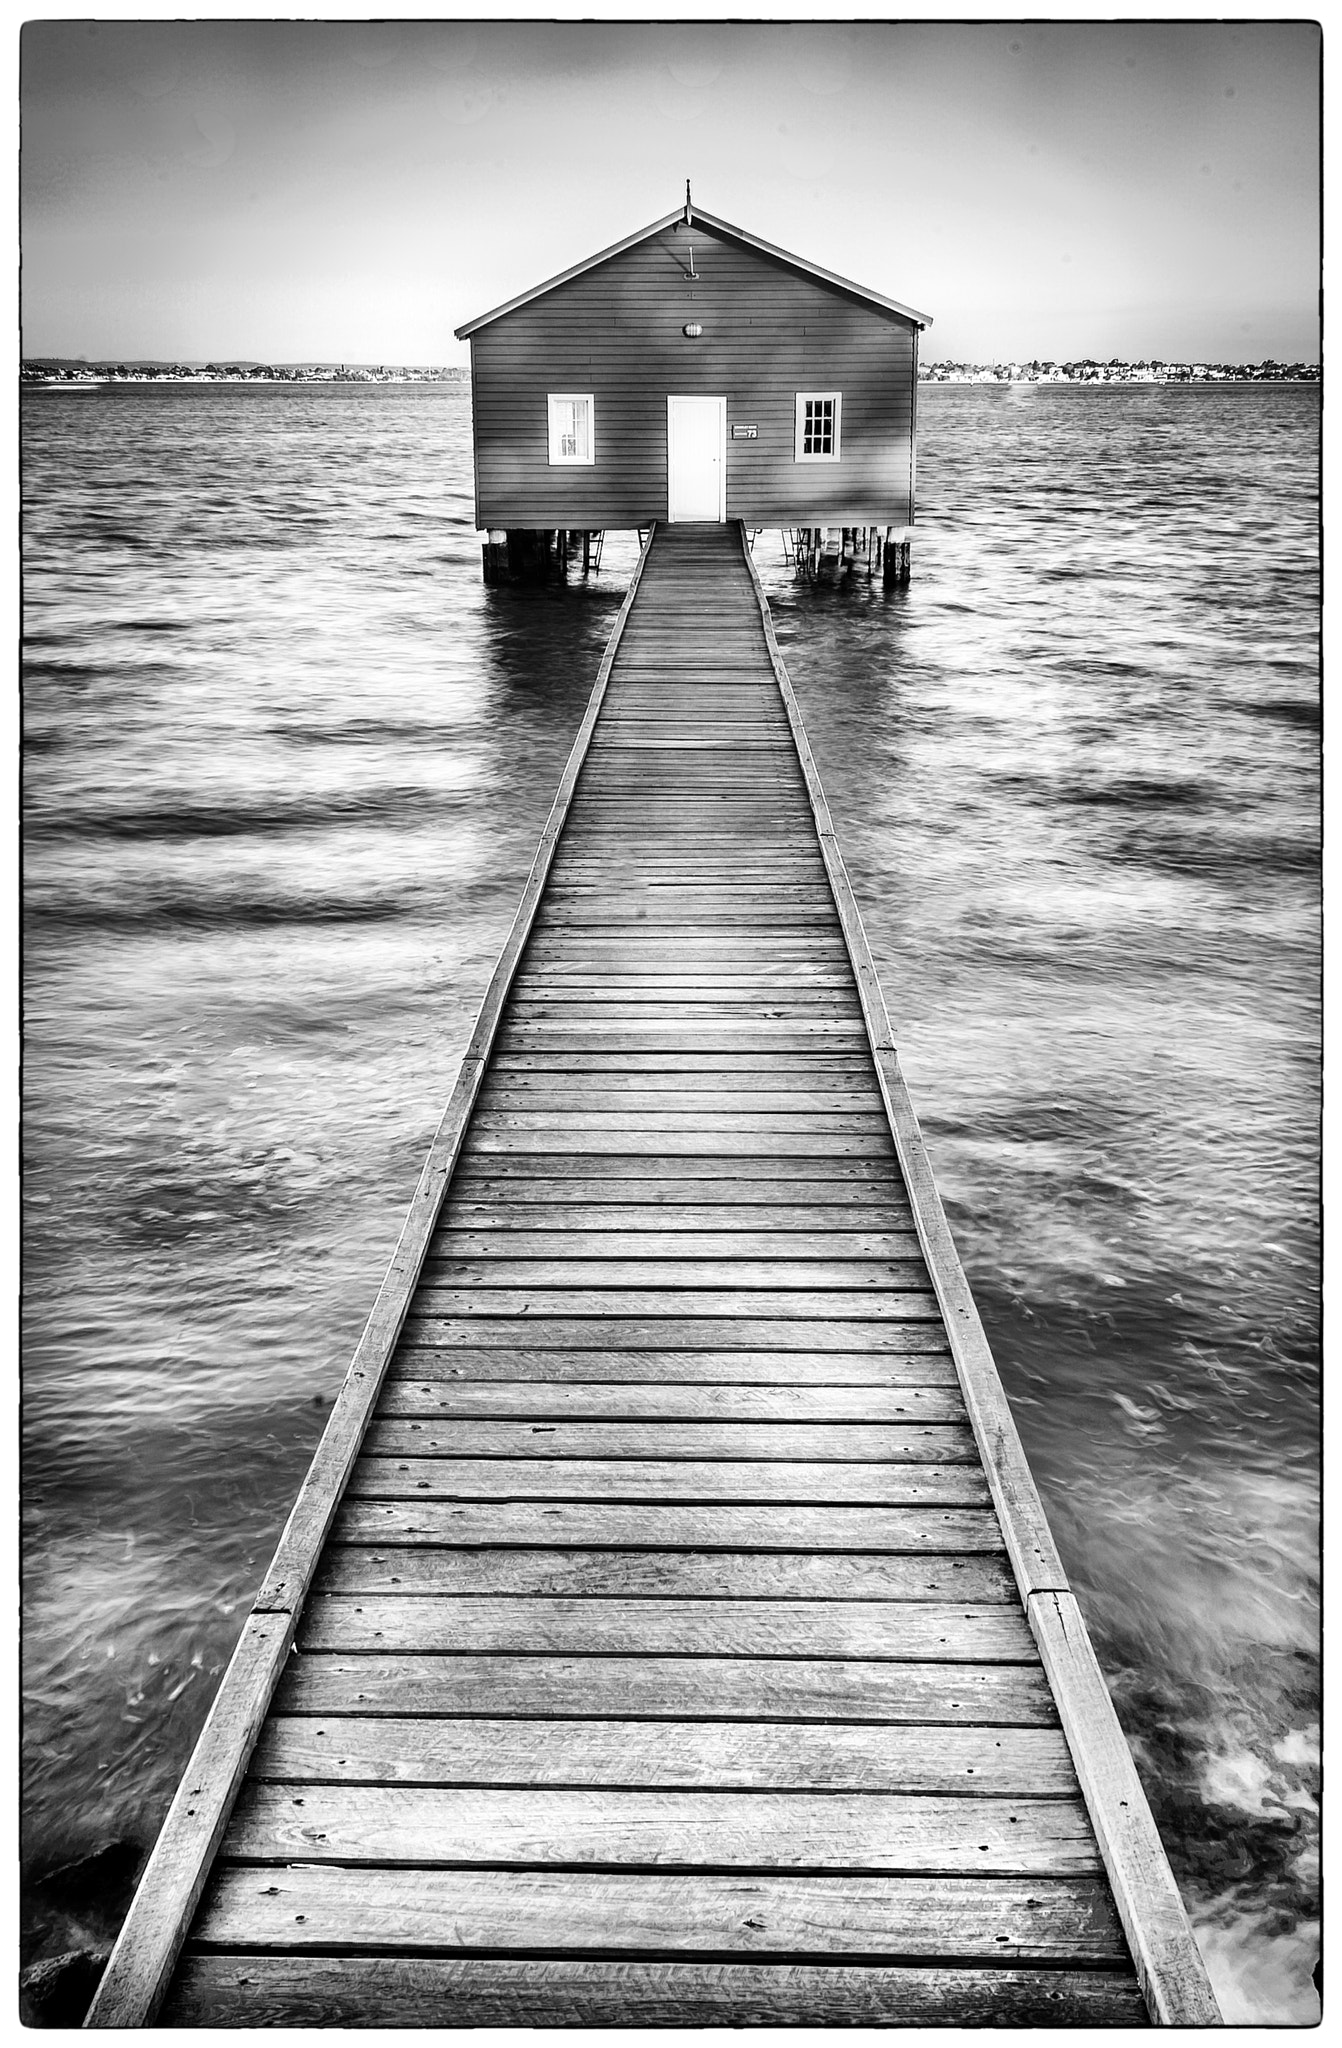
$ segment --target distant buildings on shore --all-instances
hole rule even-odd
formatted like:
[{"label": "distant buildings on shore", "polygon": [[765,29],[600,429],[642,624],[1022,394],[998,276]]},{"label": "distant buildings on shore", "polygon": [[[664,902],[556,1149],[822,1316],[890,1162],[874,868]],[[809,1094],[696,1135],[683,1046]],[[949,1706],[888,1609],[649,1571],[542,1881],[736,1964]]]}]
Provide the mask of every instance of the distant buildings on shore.
[{"label": "distant buildings on shore", "polygon": [[432,383],[457,381],[466,375],[461,367],[362,365],[315,363],[278,366],[255,362],[211,363],[203,365],[150,362],[91,363],[39,358],[23,362],[20,381],[27,384],[133,382],[230,382]]},{"label": "distant buildings on shore", "polygon": [[1251,364],[1152,360],[1099,362],[1089,358],[1065,362],[1034,360],[986,364],[947,362],[921,364],[919,381],[946,383],[1016,383],[1103,382],[1144,383],[1232,381],[1319,381],[1319,364],[1284,363],[1271,359]]}]

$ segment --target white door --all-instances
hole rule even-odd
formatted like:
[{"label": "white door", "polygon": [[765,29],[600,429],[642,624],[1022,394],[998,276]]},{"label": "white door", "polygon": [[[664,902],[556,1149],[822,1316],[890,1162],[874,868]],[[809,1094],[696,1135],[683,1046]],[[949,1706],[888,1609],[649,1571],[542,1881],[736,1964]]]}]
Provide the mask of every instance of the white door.
[{"label": "white door", "polygon": [[722,522],[725,518],[726,397],[668,396],[668,518],[670,522],[703,521]]}]

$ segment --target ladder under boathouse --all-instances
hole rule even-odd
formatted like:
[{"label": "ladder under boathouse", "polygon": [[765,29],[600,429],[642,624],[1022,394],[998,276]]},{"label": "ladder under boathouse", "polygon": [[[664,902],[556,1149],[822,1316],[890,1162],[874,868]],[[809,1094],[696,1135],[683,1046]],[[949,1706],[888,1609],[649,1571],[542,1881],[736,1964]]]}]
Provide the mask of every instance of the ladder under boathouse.
[{"label": "ladder under boathouse", "polygon": [[1176,1889],[1046,1522],[943,1215],[822,791],[740,528],[674,526],[646,543],[456,1086],[347,1379],[114,1951],[87,2024],[289,2025],[1192,2024],[1220,2019]]}]

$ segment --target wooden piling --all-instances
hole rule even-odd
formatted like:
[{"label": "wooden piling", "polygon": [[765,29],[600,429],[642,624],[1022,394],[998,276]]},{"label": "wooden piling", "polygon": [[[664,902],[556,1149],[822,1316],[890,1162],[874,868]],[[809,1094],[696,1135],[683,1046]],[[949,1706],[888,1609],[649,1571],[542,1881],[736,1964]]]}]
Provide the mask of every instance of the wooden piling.
[{"label": "wooden piling", "polygon": [[909,582],[911,571],[911,536],[907,529],[887,528],[884,543],[883,583],[886,590],[905,585]]}]

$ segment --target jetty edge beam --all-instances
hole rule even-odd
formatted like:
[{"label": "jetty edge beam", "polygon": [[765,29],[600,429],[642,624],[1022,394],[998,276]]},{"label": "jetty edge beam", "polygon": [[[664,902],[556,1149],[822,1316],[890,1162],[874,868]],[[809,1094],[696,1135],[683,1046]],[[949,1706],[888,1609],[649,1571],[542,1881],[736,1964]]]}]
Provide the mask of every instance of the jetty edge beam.
[{"label": "jetty edge beam", "polygon": [[919,1124],[900,1066],[881,984],[753,556],[747,546],[744,553],[760,608],[771,661],[795,742],[854,975],[880,1086],[920,1241],[942,1312],[960,1384],[1026,1614],[1052,1688],[1149,2013],[1159,2025],[1221,2025],[1221,2015],[1131,1754],[1063,1567],[945,1213]]},{"label": "jetty edge beam", "polygon": [[463,1140],[513,980],[534,920],[655,534],[648,533],[604,651],[594,686],[543,830],[514,919],[487,988],[451,1094],[422,1169],[396,1247],[309,1468],[149,1860],[84,2022],[87,2028],[148,2027],[157,2015],[294,1637],[305,1600],[409,1308]]},{"label": "jetty edge beam", "polygon": [[[901,1080],[882,996],[771,621],[742,536],[737,535],[800,766],[834,907],[860,1002],[861,1022],[853,1015],[854,1043],[870,1050],[890,1135],[881,1141],[887,1151],[893,1140],[916,1229],[1022,1604],[1047,1673],[1151,2018],[1174,2023],[1212,2023],[1219,2017],[1120,1729],[1068,1589],[956,1257],[913,1113]],[[223,1687],[133,1907],[132,1918],[148,1893],[149,1936],[159,1912],[174,1908],[173,1924],[157,1928],[157,1964],[153,1939],[141,1942],[139,2008],[113,2017],[111,1964],[88,2025],[146,2024],[162,1996],[285,1660],[325,1539],[361,1445],[378,1389],[366,1384],[374,1367],[381,1383],[425,1259],[654,537],[646,545],[599,672],[592,702],[396,1254],[342,1393],[349,1393],[338,1429],[334,1412],[238,1649],[234,1711],[222,1713]],[[413,2005],[411,1981],[430,1967],[410,1958],[390,1959],[375,1974],[394,2010],[399,1982]],[[731,1984],[739,1982],[743,2011],[765,1995],[746,1965],[732,1965]],[[136,1963],[129,1920],[112,1961],[124,1970]],[[538,1981],[528,1992],[535,2023],[543,2023],[546,1985]],[[562,2008],[564,1971],[538,1971]],[[659,2023],[646,2015],[630,1982],[630,2020]],[[664,1967],[679,1986],[693,1974],[673,1964]],[[176,1848],[163,1840],[178,1813]],[[759,1510],[730,1509],[735,1517],[760,1519]],[[954,1972],[971,2001],[970,1975]],[[156,1892],[149,1886],[155,1859],[160,1859]],[[770,1307],[753,1314],[787,1313]]]}]

